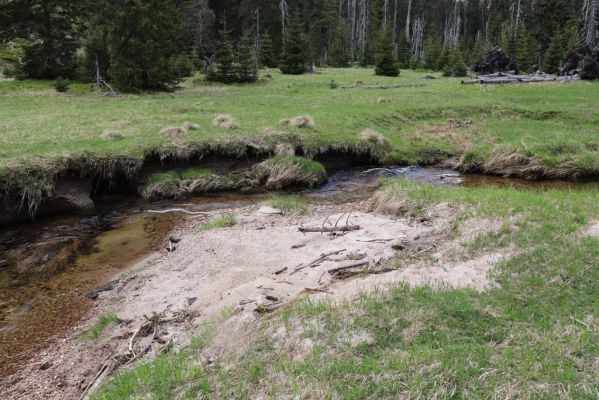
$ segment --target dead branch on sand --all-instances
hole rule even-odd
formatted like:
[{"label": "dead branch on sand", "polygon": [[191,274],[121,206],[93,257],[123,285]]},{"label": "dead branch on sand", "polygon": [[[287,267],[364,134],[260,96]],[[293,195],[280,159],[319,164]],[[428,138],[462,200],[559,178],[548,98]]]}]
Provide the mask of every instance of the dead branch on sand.
[{"label": "dead branch on sand", "polygon": [[355,231],[361,229],[361,227],[357,225],[344,225],[346,226],[332,227],[301,227],[297,229],[303,233],[325,233],[344,232]]},{"label": "dead branch on sand", "polygon": [[305,265],[300,264],[289,274],[292,275],[308,267],[314,267],[316,266],[321,262],[325,260],[329,257],[333,255],[339,254],[347,250],[345,249],[340,249],[342,250],[333,251],[326,253],[321,254],[320,256],[311,262]]}]

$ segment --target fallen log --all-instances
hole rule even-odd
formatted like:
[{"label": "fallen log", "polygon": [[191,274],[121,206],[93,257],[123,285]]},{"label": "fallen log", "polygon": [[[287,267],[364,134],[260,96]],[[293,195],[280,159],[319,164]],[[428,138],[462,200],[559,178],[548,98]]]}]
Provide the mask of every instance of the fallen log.
[{"label": "fallen log", "polygon": [[361,267],[369,264],[368,260],[363,262],[355,263],[350,265],[342,266],[331,269],[328,270],[329,274],[333,275],[341,271],[347,270],[349,269]]},{"label": "fallen log", "polygon": [[326,227],[301,227],[297,229],[303,233],[323,233],[342,232],[355,231],[361,229],[361,227],[357,225],[346,225],[342,226],[334,227],[336,226]]}]

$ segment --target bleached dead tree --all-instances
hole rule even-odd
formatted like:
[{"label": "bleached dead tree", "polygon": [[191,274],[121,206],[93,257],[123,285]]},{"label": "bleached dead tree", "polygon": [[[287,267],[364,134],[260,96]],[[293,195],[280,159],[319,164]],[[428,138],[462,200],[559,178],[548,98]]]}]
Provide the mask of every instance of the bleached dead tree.
[{"label": "bleached dead tree", "polygon": [[445,34],[444,41],[444,45],[452,49],[456,47],[458,43],[460,35],[462,19],[461,18],[460,11],[458,6],[459,0],[455,0],[453,9],[451,14],[446,24]]},{"label": "bleached dead tree", "polygon": [[411,50],[412,54],[416,55],[421,63],[424,59],[424,24],[421,18],[416,18],[413,25],[412,31],[411,46]]},{"label": "bleached dead tree", "polygon": [[368,32],[368,0],[359,0],[359,14],[357,32],[358,30],[358,46],[359,54],[364,54]]},{"label": "bleached dead tree", "polygon": [[393,22],[392,33],[392,39],[394,43],[396,42],[397,32],[397,24],[398,0],[394,0]]},{"label": "bleached dead tree", "polygon": [[509,34],[514,37],[518,32],[521,26],[523,17],[522,2],[521,0],[513,0],[510,6],[509,13],[510,11],[510,23]]},{"label": "bleached dead tree", "polygon": [[349,8],[348,11],[349,15],[349,19],[351,24],[350,35],[350,40],[351,52],[352,60],[356,60],[357,36],[356,32],[357,24],[356,15],[357,17],[357,0],[348,0],[351,2],[348,4]]},{"label": "bleached dead tree", "polygon": [[256,27],[253,48],[253,54],[255,69],[257,73],[260,63],[261,42],[260,33],[260,10],[257,8],[255,11]]},{"label": "bleached dead tree", "polygon": [[289,20],[289,16],[287,2],[286,0],[280,0],[279,5],[280,13],[282,28],[282,33],[283,41],[285,41],[287,36],[287,28]]},{"label": "bleached dead tree", "polygon": [[595,46],[599,46],[598,41],[599,35],[597,17],[597,9],[599,1],[597,0],[584,0],[583,4],[582,9],[581,21],[583,26],[583,30],[582,34],[583,38],[583,43],[588,46],[592,48]]},{"label": "bleached dead tree", "polygon": [[411,14],[412,0],[408,0],[408,6],[407,11],[405,28],[406,30],[406,40],[409,40],[410,38],[410,32]]},{"label": "bleached dead tree", "polygon": [[383,6],[382,25],[382,30],[386,30],[387,29],[388,21],[388,0],[383,0]]}]

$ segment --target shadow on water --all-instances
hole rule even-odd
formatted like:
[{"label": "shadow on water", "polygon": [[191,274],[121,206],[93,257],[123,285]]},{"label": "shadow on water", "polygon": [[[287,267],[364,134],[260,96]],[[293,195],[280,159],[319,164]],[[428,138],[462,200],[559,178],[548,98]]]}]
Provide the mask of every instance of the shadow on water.
[{"label": "shadow on water", "polygon": [[[245,206],[261,201],[269,195],[265,192],[249,193],[226,193],[183,200],[148,203],[139,199],[126,199],[114,207],[114,200],[98,204],[94,215],[74,215],[51,218],[32,224],[25,224],[0,232],[0,375],[12,374],[35,353],[76,327],[77,323],[95,304],[87,295],[95,289],[107,283],[138,260],[162,247],[168,234],[182,217],[176,214],[152,214],[147,212],[150,208],[157,210],[175,207],[183,207],[191,211],[207,211]],[[435,185],[462,185],[468,187],[493,186],[512,186],[520,188],[549,188],[568,189],[589,187],[598,188],[597,184],[580,184],[564,182],[534,182],[522,180],[466,175],[461,175],[452,170],[435,168],[406,167],[402,168],[361,168],[344,170],[333,173],[325,185],[316,189],[287,191],[307,198],[312,202],[320,204],[339,204],[368,199],[378,186],[379,177],[397,177]]]}]

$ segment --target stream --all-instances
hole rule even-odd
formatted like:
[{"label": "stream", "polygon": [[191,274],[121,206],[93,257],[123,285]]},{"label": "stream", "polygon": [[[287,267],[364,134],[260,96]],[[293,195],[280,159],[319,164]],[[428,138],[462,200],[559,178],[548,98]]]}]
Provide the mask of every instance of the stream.
[{"label": "stream", "polygon": [[[99,202],[92,215],[81,214],[57,216],[0,230],[0,375],[11,375],[50,343],[70,336],[69,332],[77,330],[79,321],[95,304],[90,293],[109,282],[136,262],[162,248],[169,233],[184,216],[177,214],[151,214],[148,209],[161,210],[176,207],[194,211],[209,211],[247,206],[265,199],[269,193],[261,192],[252,194],[228,193],[210,195],[177,201],[148,202],[138,198],[127,198],[116,205],[114,201]],[[307,198],[311,203],[338,204],[368,199],[376,189],[381,176],[400,177],[415,181],[434,185],[489,186],[512,186],[520,188],[550,188],[569,189],[599,185],[562,182],[539,182],[472,175],[462,175],[448,169],[412,167],[373,168],[359,168],[339,171],[331,174],[327,183],[319,188],[285,191]]]}]

